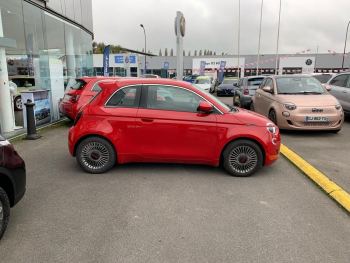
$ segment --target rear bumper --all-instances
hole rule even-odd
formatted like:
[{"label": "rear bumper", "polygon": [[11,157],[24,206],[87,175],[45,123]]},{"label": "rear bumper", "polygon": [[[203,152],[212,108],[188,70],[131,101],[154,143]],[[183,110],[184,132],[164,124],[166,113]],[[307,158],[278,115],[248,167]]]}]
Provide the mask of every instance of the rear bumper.
[{"label": "rear bumper", "polygon": [[59,111],[65,116],[69,118],[74,120],[75,118],[75,114],[74,105],[71,104],[73,103],[69,103],[67,102],[61,101],[59,105]]}]

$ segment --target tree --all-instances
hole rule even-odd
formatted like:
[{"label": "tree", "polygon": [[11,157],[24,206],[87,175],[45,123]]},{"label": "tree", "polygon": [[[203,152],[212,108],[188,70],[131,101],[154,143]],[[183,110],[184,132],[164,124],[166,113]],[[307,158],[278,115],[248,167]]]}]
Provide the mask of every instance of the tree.
[{"label": "tree", "polygon": [[191,51],[188,51],[188,56],[191,56]]},{"label": "tree", "polygon": [[170,52],[170,56],[174,56],[173,48],[171,48]]},{"label": "tree", "polygon": [[216,52],[214,50],[214,56],[216,56]]},{"label": "tree", "polygon": [[202,50],[199,51],[199,56],[202,56]]},{"label": "tree", "polygon": [[183,56],[185,56],[185,50],[183,50]]},{"label": "tree", "polygon": [[162,52],[160,48],[159,52],[159,56],[162,56]]},{"label": "tree", "polygon": [[165,53],[164,51],[166,57],[167,55],[168,57],[168,51],[166,47],[165,49]]},{"label": "tree", "polygon": [[224,52],[223,53],[222,51],[221,56],[224,56]]},{"label": "tree", "polygon": [[195,50],[194,55],[196,58],[197,56],[197,50]]}]

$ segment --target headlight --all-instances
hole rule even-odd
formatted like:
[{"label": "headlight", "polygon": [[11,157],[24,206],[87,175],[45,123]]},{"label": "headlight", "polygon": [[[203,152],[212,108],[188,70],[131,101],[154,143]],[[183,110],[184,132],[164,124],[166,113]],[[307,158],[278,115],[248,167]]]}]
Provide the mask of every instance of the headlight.
[{"label": "headlight", "polygon": [[335,107],[337,110],[341,110],[342,108],[343,107],[339,104],[335,105]]},{"label": "headlight", "polygon": [[276,126],[272,123],[267,123],[266,126],[267,130],[272,134],[276,134],[277,130]]},{"label": "headlight", "polygon": [[296,109],[297,107],[295,104],[291,103],[285,103],[284,106],[287,110],[291,110],[291,111]]}]

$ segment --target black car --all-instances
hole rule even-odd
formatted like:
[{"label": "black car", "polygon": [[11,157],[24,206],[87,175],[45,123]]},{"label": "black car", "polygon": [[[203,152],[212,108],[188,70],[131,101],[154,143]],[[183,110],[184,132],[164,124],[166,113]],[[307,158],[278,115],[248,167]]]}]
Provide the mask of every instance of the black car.
[{"label": "black car", "polygon": [[21,200],[24,195],[26,188],[26,175],[25,164],[22,158],[17,153],[12,145],[0,135],[0,239],[1,239],[5,231],[9,221],[10,212],[10,208],[14,206]]},{"label": "black car", "polygon": [[225,78],[222,83],[218,86],[216,90],[217,94],[217,96],[233,96],[236,88],[237,88],[238,80],[237,78]]}]

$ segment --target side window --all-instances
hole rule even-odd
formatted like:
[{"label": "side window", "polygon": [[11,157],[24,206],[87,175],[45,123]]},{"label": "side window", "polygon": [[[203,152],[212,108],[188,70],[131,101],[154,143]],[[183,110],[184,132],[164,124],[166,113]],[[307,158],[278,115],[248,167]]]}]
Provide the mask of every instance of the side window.
[{"label": "side window", "polygon": [[197,112],[197,107],[198,109],[199,102],[203,100],[202,98],[190,91],[181,88],[157,85],[153,86],[148,86],[147,104],[147,108],[151,109],[166,110],[172,111],[191,112]]},{"label": "side window", "polygon": [[239,80],[238,87],[242,87],[243,85],[244,79],[243,78]]},{"label": "side window", "polygon": [[106,106],[111,107],[118,107],[137,108],[139,105],[139,96],[141,87],[135,86],[131,86],[133,87],[128,87],[119,89],[118,91],[113,94],[111,98],[107,101]]},{"label": "side window", "polygon": [[347,87],[346,85],[346,87],[350,89],[350,75],[348,75]]},{"label": "side window", "polygon": [[347,80],[349,75],[345,74],[341,75],[340,75],[336,77],[332,80],[331,79],[330,85],[332,85],[342,87],[346,87]]},{"label": "side window", "polygon": [[97,93],[101,91],[101,89],[99,85],[99,83],[95,83],[91,91],[96,92],[97,92]]},{"label": "side window", "polygon": [[260,85],[259,88],[261,89],[265,86],[267,79],[264,79]]}]

